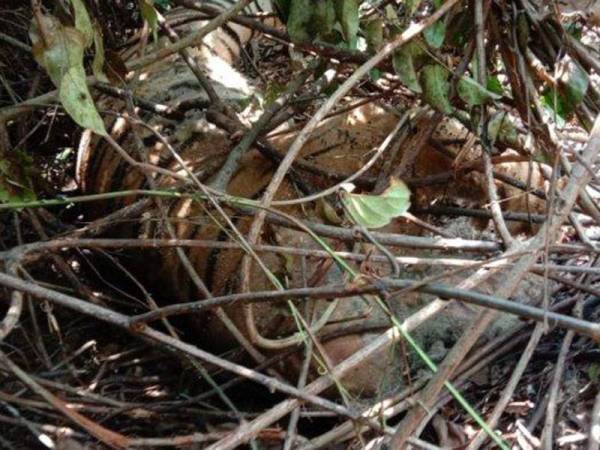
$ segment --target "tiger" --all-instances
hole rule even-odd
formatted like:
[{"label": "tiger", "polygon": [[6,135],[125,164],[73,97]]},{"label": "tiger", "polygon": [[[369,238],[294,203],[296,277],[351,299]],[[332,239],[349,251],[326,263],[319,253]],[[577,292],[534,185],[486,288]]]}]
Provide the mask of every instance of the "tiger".
[{"label": "tiger", "polygon": [[[485,180],[476,170],[481,147],[475,144],[466,128],[453,119],[440,119],[439,114],[425,111],[413,120],[397,151],[391,171],[379,160],[361,177],[372,190],[382,172],[391,173],[401,178],[416,180],[451,173],[445,182],[414,189],[411,201],[414,207],[426,208],[442,199],[465,207],[480,207],[487,196]],[[145,118],[148,126],[159,130],[178,153],[177,159],[149,129],[133,126],[121,117],[110,121],[111,129],[123,148],[135,156],[136,140],[143,143],[147,162],[179,173],[194,173],[201,181],[210,183],[212,174],[219,170],[236,142],[235,136],[211,123],[203,110],[191,109],[176,120],[155,115]],[[336,175],[338,181],[358,171],[398,124],[401,114],[383,103],[368,102],[329,117],[317,128],[301,151],[300,160],[315,171],[301,172],[305,184],[324,188],[323,174]],[[234,67],[245,47],[256,36],[253,31],[233,21],[226,26],[211,32],[201,45],[190,49],[221,99],[234,106],[240,123],[250,126],[261,112],[260,93],[255,82]],[[313,302],[313,315],[326,323],[319,327],[317,336],[334,335],[320,347],[328,364],[334,365],[357,351],[389,325],[389,318],[370,299],[357,296],[347,299],[332,307],[331,299]],[[181,58],[174,55],[142,69],[131,84],[133,96],[158,104],[175,105],[186,103],[206,106],[210,103],[193,73]],[[91,193],[141,189],[148,184],[147,175],[130,167],[106,142],[94,142],[79,151],[77,172],[82,190]],[[186,251],[187,257],[213,296],[225,295],[236,290],[242,251],[195,248]],[[220,219],[214,219],[216,212],[189,198],[168,203],[168,216],[174,227],[174,237],[181,239],[226,240],[231,233]],[[267,268],[285,282],[286,287],[303,287],[308,280],[324,284],[342,284],[348,280],[335,265],[316,264],[309,268],[300,256],[282,257],[272,253],[262,253],[260,257]],[[385,386],[398,386],[397,374],[401,374],[402,360],[397,349],[373,359],[341,380],[347,390],[366,396],[376,395]],[[258,200],[270,180],[276,164],[257,148],[251,148],[242,158],[240,165],[227,186],[227,194]],[[197,298],[199,293],[176,251],[161,251],[162,266],[159,277],[172,301],[182,302]],[[274,342],[297,331],[297,322],[287,305],[261,303],[253,306],[255,325],[259,334]],[[201,342],[212,350],[223,351],[237,344],[239,338],[225,331],[217,314],[208,312],[193,320]],[[305,233],[267,224],[262,240],[281,246],[315,250],[321,248]],[[505,183],[499,183],[500,192],[508,210],[526,212],[543,212],[545,205],[543,201]],[[419,331],[430,344],[458,330],[470,314],[464,308],[449,312],[428,330]],[[528,162],[515,162],[508,157],[509,163],[497,165],[495,169],[536,187],[544,184],[541,171],[530,172]],[[282,157],[297,134],[297,128],[287,122],[263,137]],[[285,206],[280,209],[293,216],[319,222],[331,220],[322,213],[323,203],[317,205]],[[206,20],[186,21],[192,15],[189,10],[175,8],[165,16],[171,21],[184,23],[176,32],[186,34],[206,25]],[[134,232],[147,237],[171,237],[157,222],[158,211],[145,212],[145,223]],[[253,340],[247,326],[247,310],[229,306],[225,311],[245,339]],[[431,298],[421,294],[406,294],[412,299],[394,306],[395,313],[404,318]],[[275,200],[289,200],[303,195],[296,180],[288,177],[279,189]],[[252,291],[273,290],[272,282],[257,263],[252,268]],[[399,218],[383,230],[388,232],[412,234],[423,232],[412,223]],[[245,14],[273,14],[275,9],[271,1],[256,1],[247,8]],[[99,110],[118,112],[124,109],[123,101],[106,97],[98,100]],[[251,218],[227,209],[242,235],[247,232]],[[220,0],[206,2],[222,11],[234,6],[235,1]],[[402,272],[402,277],[419,279],[430,274],[407,269]],[[177,182],[167,176],[155,176],[157,186],[172,186]],[[297,374],[300,362],[292,358],[287,360],[289,373]],[[448,226],[461,233],[473,224],[453,222]],[[404,256],[424,256],[423,250],[403,249]],[[132,203],[135,197],[112,203],[112,208]],[[373,271],[387,270],[383,264],[371,263]],[[436,142],[445,143],[446,153],[435,147]],[[278,352],[270,348],[259,348],[266,354]],[[453,165],[460,154],[462,167]]]}]

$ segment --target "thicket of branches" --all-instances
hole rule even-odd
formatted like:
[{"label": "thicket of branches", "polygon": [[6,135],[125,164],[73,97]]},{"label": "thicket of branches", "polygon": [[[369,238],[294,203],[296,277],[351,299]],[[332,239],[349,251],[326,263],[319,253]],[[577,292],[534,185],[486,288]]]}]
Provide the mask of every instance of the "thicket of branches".
[{"label": "thicket of branches", "polygon": [[[0,7],[0,432],[0,446],[11,448],[152,448],[156,447],[233,448],[246,443],[254,448],[311,448],[337,445],[430,448],[600,448],[600,405],[598,356],[600,283],[598,260],[600,233],[600,83],[600,7],[595,1],[473,0],[420,1],[278,0],[274,11],[265,15],[243,13],[250,1],[234,2],[227,11],[195,0],[95,1],[91,0],[10,1]],[[142,117],[161,116],[179,125],[190,111],[201,110],[208,121],[231,136],[235,156],[256,147],[276,171],[258,202],[223,195],[240,158],[228,158],[210,186],[180,175],[181,188],[86,194],[74,175],[78,151],[89,136],[104,140],[145,176],[159,170],[125,151],[108,133],[112,113],[134,118],[132,104]],[[277,365],[295,351],[308,362],[319,351],[320,339],[306,332],[297,344],[251,365],[242,355],[253,347],[219,356],[197,345],[189,331],[169,317],[258,302],[350,297],[370,294],[390,316],[389,330],[359,352],[307,380],[308,363],[294,385],[280,376]],[[321,121],[356,101],[381,103],[404,117],[428,113],[438,123],[452,118],[472,133],[459,143],[433,140],[433,127],[413,153],[427,145],[455,159],[446,172],[421,179],[394,180],[385,191],[361,167],[358,174],[338,174],[298,157],[301,147]],[[247,292],[251,257],[242,259],[239,290],[216,298],[198,281],[204,301],[170,306],[129,272],[128,259],[151,250],[201,246],[294,254],[332,262],[347,272],[344,284],[289,289],[275,278],[272,292]],[[241,105],[230,105],[203,79],[201,62],[188,62],[204,89],[203,100],[162,105],[134,94],[128,81],[133,73],[178,52],[181,58],[210,31],[233,22],[261,33],[252,49],[244,50],[239,67],[262,88],[260,118],[249,127],[235,115]],[[114,224],[147,222],[151,206],[183,197],[206,203],[216,215],[220,207],[254,218],[247,234],[238,240],[196,241],[166,234],[156,240],[127,236]],[[399,340],[430,371],[390,397],[353,401],[323,393],[376,352]],[[437,366],[413,342],[409,332],[444,308],[449,299],[484,306]],[[459,170],[478,172],[487,193],[486,209],[431,205],[423,210],[409,209],[408,192],[433,184],[451,185]],[[449,272],[415,282],[398,276],[403,248],[426,248],[436,258],[472,269],[456,287],[443,283]],[[285,176],[312,202],[318,202],[325,225],[300,217],[278,216],[272,198]],[[308,231],[323,246],[318,250],[266,246],[259,240],[265,223]],[[489,219],[493,231],[476,239],[454,239],[434,225],[456,216]],[[437,298],[404,322],[386,309],[394,294],[421,291]],[[545,183],[536,186],[493,170],[503,157],[543,169]],[[543,211],[510,211],[497,195],[499,180],[542,203]],[[295,120],[297,130],[286,155],[279,154],[263,136],[286,119]],[[478,339],[502,311],[521,317],[522,325],[483,344]],[[168,15],[176,8],[188,9],[207,25],[182,38]],[[540,276],[543,294],[525,304],[510,300],[523,277]],[[372,231],[407,214],[426,236]],[[92,220],[90,212],[98,202],[135,195],[135,201]],[[489,270],[501,279],[495,292],[485,297],[476,288],[478,274]],[[464,166],[443,144],[480,149],[477,159]],[[391,274],[368,273],[353,262],[374,259],[390,265]],[[119,99],[124,111],[103,110],[99,98]],[[529,223],[530,234],[518,235],[507,223]],[[348,175],[361,193],[340,193]],[[411,134],[409,124],[393,137],[402,144]],[[335,80],[322,83],[324,72],[334,67]],[[372,243],[371,253],[352,245]],[[343,255],[333,252],[345,244],[351,249]],[[171,45],[153,45],[163,35]]]}]

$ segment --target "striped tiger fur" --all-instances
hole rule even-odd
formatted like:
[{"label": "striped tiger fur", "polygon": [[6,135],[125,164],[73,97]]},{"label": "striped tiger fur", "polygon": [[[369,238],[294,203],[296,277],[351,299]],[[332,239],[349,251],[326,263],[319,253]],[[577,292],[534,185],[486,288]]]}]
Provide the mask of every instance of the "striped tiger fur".
[{"label": "striped tiger fur", "polygon": [[[386,109],[371,103],[326,120],[314,133],[300,155],[322,170],[350,175],[363,166],[374,150],[396,126],[398,117]],[[230,136],[205,120],[202,109],[193,109],[178,120],[153,116],[147,118],[147,123],[161,131],[176,149],[191,171],[204,181],[218,169],[233,146]],[[241,49],[253,36],[252,31],[231,22],[227,27],[212,32],[200,47],[193,49],[194,54],[202,63],[220,97],[231,103],[251,97],[255,92],[253,84],[233,67]],[[181,58],[174,56],[143,69],[139,83],[132,86],[134,95],[155,102],[175,105],[189,100],[207,100],[196,78]],[[80,169],[83,188],[90,193],[142,188],[146,183],[145,175],[137,170],[132,170],[114,150],[102,143],[91,146]],[[235,290],[242,252],[235,250],[216,250],[196,248],[187,251],[187,256],[214,296],[223,295]],[[205,206],[189,200],[179,200],[170,205],[169,214],[175,226],[177,239],[225,240],[228,234],[207,213]],[[272,162],[263,158],[255,149],[243,158],[242,165],[229,184],[228,193],[241,197],[257,198],[272,177]],[[415,178],[432,176],[452,169],[451,160],[431,149],[423,132],[431,118],[426,116],[415,125],[416,132],[403,143],[405,148],[424,147],[410,162],[406,176]],[[413,203],[428,205],[432,200],[447,195],[466,206],[480,206],[486,196],[483,182],[457,174],[450,190],[447,185],[422,188],[413,196]],[[337,331],[342,326],[360,325],[368,329],[386,327],[389,320],[373,305],[360,298],[344,300],[329,319],[336,324],[323,330]],[[175,251],[164,251],[162,257],[161,281],[171,288],[170,296],[179,302],[198,298],[196,290]],[[254,305],[257,327],[261,335],[268,337],[292,334],[296,328],[296,321],[286,308],[267,304]],[[367,395],[374,394],[379,388],[373,378],[383,377],[400,361],[393,353],[380,355],[367,369],[354,372],[344,383],[349,390]],[[216,317],[207,312],[198,322],[202,342],[216,348],[223,349],[236,343]],[[273,254],[260,254],[266,265],[276,274],[288,279],[290,287],[302,287],[301,262],[299,256],[287,259]],[[325,345],[333,364],[357,351],[375,335],[371,331],[333,339]],[[150,163],[181,172],[181,167],[152,133],[139,130]],[[302,248],[316,247],[306,235],[267,225],[264,239],[274,244]],[[433,137],[443,140],[464,139],[467,131],[455,122],[445,120],[433,133]],[[459,333],[464,311],[456,315],[448,314],[432,335]],[[125,149],[135,155],[136,144],[123,119],[117,119],[113,127]],[[254,264],[251,288],[256,291],[272,289],[271,282]],[[270,143],[283,154],[294,137],[293,133],[283,133],[269,139]],[[226,310],[242,333],[246,333],[246,317],[242,308],[231,308]],[[426,299],[415,295],[413,300],[396,305],[398,315],[404,317]],[[287,180],[278,192],[277,199],[290,199],[298,195],[296,186]],[[311,206],[285,209],[289,213],[318,220],[320,216]],[[247,12],[252,14],[272,10],[270,2],[254,2]],[[100,100],[100,109],[122,110],[122,103],[113,99]],[[344,278],[334,268],[321,283],[342,283]],[[167,237],[161,227],[148,226],[143,232],[149,237]],[[168,17],[184,23],[191,11],[174,9]],[[230,212],[241,232],[247,232],[249,220]],[[257,109],[250,107],[239,113],[242,120],[250,123]],[[509,190],[515,210],[527,210],[521,195],[517,201]],[[221,9],[232,6],[233,1],[215,0],[207,2]],[[206,22],[187,22],[179,31],[191,31]],[[366,175],[376,179],[383,166],[377,163]],[[400,148],[394,164],[403,165],[405,152]],[[330,303],[320,300],[314,310],[321,313]],[[422,252],[410,249],[402,251],[404,255],[422,256]],[[405,277],[420,277],[424,274],[406,271]],[[393,385],[398,381],[395,375],[386,380]],[[408,230],[394,225],[391,230],[403,232]],[[158,183],[167,184],[173,181],[157,178]],[[308,267],[313,275],[323,269]],[[314,185],[320,186],[321,181],[315,176]],[[477,152],[469,148],[470,159]]]},{"label": "striped tiger fur", "polygon": [[[192,55],[200,64],[216,92],[223,100],[234,103],[248,100],[256,92],[249,80],[234,68],[234,63],[238,60],[242,48],[256,35],[253,30],[235,23],[230,23],[208,34],[203,40],[202,45],[190,48]],[[174,55],[143,68],[129,85],[134,96],[158,104],[170,104],[174,106],[183,102],[190,102],[207,107],[208,99],[197,78],[182,58]],[[105,142],[99,146],[93,145],[79,150],[76,174],[82,190],[89,192],[105,192],[117,189],[126,168]],[[195,11],[176,7],[167,16],[169,21],[183,24],[176,29],[181,35],[185,35],[203,27],[208,22],[199,19]],[[164,122],[166,134],[175,127],[178,131],[177,144],[185,146],[186,137],[182,137],[185,133],[189,135],[193,134],[192,129],[198,125],[198,115],[193,113],[175,125],[163,119],[150,118],[150,124]],[[250,14],[260,14],[272,12],[271,2],[267,0],[256,0],[247,7],[245,13]],[[117,112],[123,109],[123,103],[112,98],[103,98],[98,103],[99,109]],[[122,120],[109,120],[112,135],[121,138],[127,135],[126,130],[129,126]],[[215,7],[217,12],[235,5],[236,1],[212,0],[201,3],[206,7]],[[162,38],[157,44],[150,47],[150,51],[166,44],[167,38]],[[151,133],[145,132],[143,137],[152,140]],[[105,173],[104,177],[96,178],[101,169]],[[118,182],[109,185],[110,180]]]},{"label": "striped tiger fur", "polygon": [[[325,167],[336,161],[336,171],[351,174],[365,162],[364,156],[385,137],[397,121],[394,115],[382,115],[383,109],[371,106],[330,119],[306,146],[302,156],[312,158],[313,165]],[[168,138],[188,167],[203,180],[218,168],[233,145],[228,135],[205,120],[201,109],[188,111],[184,118],[176,121],[151,115],[143,118]],[[192,50],[203,66],[221,98],[230,103],[250,97],[255,92],[251,82],[234,69],[233,64],[240,53],[241,46],[254,37],[250,31],[231,22],[227,30],[219,29],[207,36],[205,44]],[[193,99],[207,100],[196,78],[181,58],[174,56],[142,69],[139,82],[131,85],[134,96],[164,104],[175,104]],[[130,167],[108,144],[101,142],[91,144],[79,168],[81,183],[84,190],[96,193],[143,188],[146,184],[146,175]],[[223,295],[236,288],[241,251],[194,248],[186,251],[188,258],[214,296]],[[171,202],[169,214],[175,227],[176,238],[183,239],[227,240],[227,233],[207,215],[203,205],[185,200]],[[269,181],[272,173],[272,162],[264,159],[255,151],[249,151],[228,187],[228,192],[242,197],[257,198]],[[161,253],[162,268],[156,270],[168,296],[177,301],[196,300],[198,293],[175,251],[165,251]],[[370,329],[383,327],[388,322],[361,298],[349,299],[331,315],[331,320],[349,327],[360,325]],[[258,332],[267,339],[296,332],[296,323],[287,308],[265,305],[254,306]],[[210,311],[195,322],[202,342],[213,349],[223,350],[236,344],[236,340],[227,332],[216,316]],[[273,254],[260,254],[261,258],[273,273],[289,279],[289,286],[300,287],[303,276],[299,257],[295,257],[286,264],[285,259]],[[149,162],[176,171],[182,170],[170,153],[147,130],[135,129],[143,141]],[[335,339],[326,344],[331,350],[330,361],[334,364],[360,348],[375,335],[366,333]],[[387,371],[396,361],[383,356],[363,375],[356,373],[346,384],[347,388],[368,395],[378,387],[371,382],[373,370]],[[305,234],[266,226],[274,233],[268,238],[271,243],[306,248],[317,247]],[[123,148],[137,158],[135,137],[125,119],[117,118],[110,127]],[[153,217],[147,226],[134,231],[149,237],[169,237]],[[252,290],[273,289],[268,279],[254,264]],[[227,308],[227,312],[237,327],[246,335],[245,313],[241,308]],[[118,112],[124,109],[123,101],[107,98],[98,102],[100,110]],[[295,135],[289,133],[270,139],[271,144],[283,153]],[[277,195],[279,199],[296,197],[298,191],[293,183],[285,182]],[[343,275],[334,267],[322,278],[321,283],[343,283]],[[230,211],[237,228],[243,233],[247,231],[249,220]],[[183,22],[190,12],[174,9],[167,18]],[[313,310],[321,316],[331,303],[327,301],[318,301]],[[251,121],[243,114],[254,114],[252,105],[240,113],[241,120]],[[130,198],[110,204],[112,209],[136,200]],[[188,31],[203,25],[202,21],[185,23]],[[250,9],[251,13],[270,11],[268,1],[259,9]],[[363,114],[380,116],[377,122],[367,122]],[[304,208],[287,208],[288,212],[300,215]],[[158,177],[157,183],[164,185],[173,181]],[[233,2],[218,1],[221,8],[230,6]],[[145,216],[158,217],[158,213],[151,212]],[[353,147],[353,154],[348,153],[349,146]],[[376,176],[376,167],[370,175]],[[323,152],[326,145],[331,150]]]}]

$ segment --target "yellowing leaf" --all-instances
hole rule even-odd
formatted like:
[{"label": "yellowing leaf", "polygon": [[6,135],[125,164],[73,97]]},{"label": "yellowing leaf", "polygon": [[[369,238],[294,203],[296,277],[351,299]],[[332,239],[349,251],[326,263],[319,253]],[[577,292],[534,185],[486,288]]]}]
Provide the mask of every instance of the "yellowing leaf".
[{"label": "yellowing leaf", "polygon": [[97,80],[107,83],[109,82],[108,78],[104,72],[104,68],[105,60],[104,49],[102,35],[100,27],[94,27],[94,43],[95,51],[94,58],[92,62],[92,71]]},{"label": "yellowing leaf", "polygon": [[387,20],[387,22],[394,26],[400,26],[400,20],[394,8],[391,4],[387,4],[384,11],[385,11],[385,17]]},{"label": "yellowing leaf", "polygon": [[321,198],[317,200],[316,209],[318,215],[328,223],[339,225],[342,223],[342,220],[333,207],[329,203],[329,202]]},{"label": "yellowing leaf", "polygon": [[148,24],[149,27],[153,34],[153,37],[155,41],[157,40],[158,22],[158,13],[155,8],[153,0],[139,0],[139,5],[141,14],[143,18]]},{"label": "yellowing leaf", "polygon": [[85,71],[83,65],[83,56],[85,45],[85,38],[81,32],[75,28],[62,26],[54,16],[43,16],[45,35],[45,40],[40,37],[35,29],[30,33],[33,44],[33,55],[37,62],[45,68],[51,79],[59,91],[59,98],[64,108],[76,123],[85,128],[89,128],[101,135],[107,134],[102,120],[99,115],[91,98],[86,81]]},{"label": "yellowing leaf", "polygon": [[31,34],[33,44],[33,55],[37,63],[45,68],[53,84],[58,87],[62,78],[70,67],[78,63],[82,64],[85,39],[81,33],[74,28],[62,26],[54,17],[48,16],[44,16],[44,26],[47,34],[45,43],[37,34]]},{"label": "yellowing leaf", "polygon": [[342,194],[342,202],[346,210],[354,222],[367,228],[379,228],[388,224],[393,218],[398,217],[405,213],[410,206],[410,191],[404,182],[398,179],[392,178],[390,185],[381,195],[376,196],[372,195],[345,193]]}]

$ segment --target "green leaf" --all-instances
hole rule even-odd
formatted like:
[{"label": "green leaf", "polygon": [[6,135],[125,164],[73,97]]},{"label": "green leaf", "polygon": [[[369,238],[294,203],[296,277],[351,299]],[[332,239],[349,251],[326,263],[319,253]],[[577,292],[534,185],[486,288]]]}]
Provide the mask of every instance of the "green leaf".
[{"label": "green leaf", "polygon": [[54,160],[61,163],[67,162],[67,161],[69,157],[73,152],[73,148],[71,147],[67,147],[55,155]]},{"label": "green leaf", "polygon": [[443,66],[436,64],[431,64],[424,67],[421,72],[421,85],[423,89],[423,97],[426,102],[435,109],[445,114],[450,114],[454,111],[449,99],[450,84],[447,80],[449,73]]},{"label": "green leaf", "polygon": [[405,213],[410,206],[410,191],[404,182],[392,177],[390,185],[382,194],[377,196],[360,194],[342,193],[342,202],[346,210],[354,222],[369,229],[382,227],[388,224],[393,218],[398,217]]},{"label": "green leaf", "polygon": [[600,378],[600,364],[596,363],[591,363],[588,368],[587,373],[589,378],[593,383],[597,383]]},{"label": "green leaf", "polygon": [[[0,175],[0,203],[16,203],[31,202],[36,200],[37,198],[34,192],[29,188],[23,186],[17,185],[13,182],[10,181],[2,182],[4,177]],[[14,187],[18,187],[18,191],[11,187],[11,183]]]},{"label": "green leaf", "polygon": [[383,44],[384,39],[383,34],[383,28],[384,24],[382,18],[377,18],[370,20],[365,24],[364,31],[369,51],[372,53],[374,53],[380,49]]},{"label": "green leaf", "polygon": [[99,115],[91,98],[86,82],[86,77],[83,65],[83,56],[85,45],[85,39],[80,31],[72,27],[63,27],[57,19],[51,16],[45,16],[40,20],[44,20],[46,34],[46,41],[42,40],[34,29],[31,33],[34,57],[39,64],[44,67],[53,82],[59,91],[59,98],[64,108],[76,123],[85,128],[89,128],[101,135],[107,134],[102,120]]},{"label": "green leaf", "polygon": [[541,95],[541,103],[544,109],[548,114],[556,123],[560,128],[564,126],[569,115],[573,112],[573,108],[570,102],[556,89],[549,89]]},{"label": "green leaf", "polygon": [[276,81],[269,81],[267,84],[264,96],[265,106],[271,105],[274,101],[278,99],[285,90],[286,86]]},{"label": "green leaf", "polygon": [[431,47],[435,49],[439,49],[443,45],[445,38],[446,30],[446,26],[445,22],[441,19],[440,19],[426,29],[424,30],[423,34],[427,42]]},{"label": "green leaf", "polygon": [[500,96],[488,90],[470,77],[463,76],[457,83],[457,92],[459,96],[465,103],[471,107],[485,104],[492,101],[500,98]]},{"label": "green leaf", "polygon": [[418,76],[416,68],[415,59],[424,53],[418,42],[411,41],[394,53],[392,60],[394,69],[400,80],[403,84],[415,93],[421,93],[422,89],[418,79]]},{"label": "green leaf", "polygon": [[381,77],[382,75],[381,70],[375,67],[369,71],[369,76],[373,82],[377,82]]},{"label": "green leaf", "polygon": [[89,16],[85,5],[82,0],[70,0],[73,6],[75,18],[75,28],[81,32],[85,39],[85,48],[89,47],[92,43],[94,38],[94,29],[91,20]]},{"label": "green leaf", "polygon": [[309,28],[311,23],[313,8],[312,10],[311,0],[292,0],[291,3],[287,24],[288,32],[292,41],[297,43],[310,42],[312,38]]},{"label": "green leaf", "polygon": [[69,68],[75,64],[82,63],[85,40],[81,32],[71,27],[63,27],[54,16],[43,16],[44,28],[47,34],[46,38],[48,42],[44,42],[35,30],[30,33],[33,45],[32,51],[34,58],[47,72],[54,85],[58,87],[62,78]]},{"label": "green leaf", "polygon": [[336,17],[333,0],[317,0],[315,5],[313,14],[314,24],[317,33],[322,36],[328,35],[333,29]]},{"label": "green leaf", "polygon": [[162,10],[166,10],[170,9],[172,5],[170,0],[154,0],[154,2],[155,6],[156,6],[162,9]]},{"label": "green leaf", "polygon": [[498,112],[489,119],[487,126],[487,135],[492,143],[498,142],[502,142],[507,144],[517,146],[519,135],[518,131],[510,117],[506,112]]},{"label": "green leaf", "polygon": [[103,69],[104,69],[105,57],[104,53],[103,40],[100,28],[96,26],[94,29],[94,58],[92,62],[92,71],[97,80],[108,83],[109,81]]},{"label": "green leaf", "polygon": [[551,166],[552,164],[552,158],[545,150],[541,149],[540,150],[536,150],[533,154],[533,158],[532,159],[533,161]]},{"label": "green leaf", "polygon": [[498,77],[494,75],[490,76],[488,76],[487,81],[487,90],[501,96],[504,94],[504,90],[502,85]]},{"label": "green leaf", "polygon": [[17,150],[10,159],[4,160],[0,159],[0,203],[18,203],[36,201],[36,196],[31,186],[32,164],[31,157],[22,151]]},{"label": "green leaf", "polygon": [[[442,19],[441,18],[423,31],[423,35],[425,39],[431,48],[440,48],[444,44],[444,40],[446,37],[446,22]],[[434,9],[438,9],[441,5],[442,7],[443,0],[434,0],[433,5]]]},{"label": "green leaf", "polygon": [[542,96],[542,103],[546,111],[549,112],[559,126],[562,126],[575,109],[584,99],[590,82],[588,73],[575,61],[567,55],[561,61],[559,65],[560,69],[558,77],[559,85],[559,89],[548,89]]},{"label": "green leaf", "polygon": [[141,14],[143,19],[147,22],[150,29],[153,35],[154,41],[157,41],[158,25],[158,13],[154,6],[153,0],[138,0],[139,5]]},{"label": "green leaf", "polygon": [[335,5],[336,9],[336,13],[338,20],[341,25],[344,37],[346,41],[349,45],[350,49],[355,49],[357,44],[357,36],[359,28],[359,0],[336,0]]},{"label": "green leaf", "polygon": [[107,135],[103,122],[95,106],[86,83],[86,76],[82,65],[77,65],[70,68],[62,79],[59,89],[59,97],[64,108],[74,121],[84,128],[88,128],[100,135],[105,136]]},{"label": "green leaf", "polygon": [[583,28],[581,24],[577,21],[569,23],[563,24],[563,27],[567,33],[573,37],[577,40],[581,40],[583,32]]},{"label": "green leaf", "polygon": [[566,61],[563,61],[563,69],[559,79],[563,85],[566,99],[569,103],[572,109],[580,103],[582,102],[589,86],[589,74],[575,61],[569,57]]},{"label": "green leaf", "polygon": [[394,8],[391,4],[387,4],[384,11],[385,11],[385,17],[388,23],[395,26],[400,26],[401,23],[399,18]]},{"label": "green leaf", "polygon": [[414,13],[418,8],[420,6],[421,0],[407,0],[403,3],[405,3],[407,11],[409,15],[415,14]]}]

